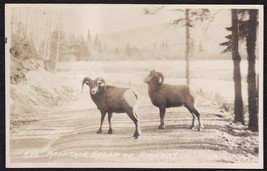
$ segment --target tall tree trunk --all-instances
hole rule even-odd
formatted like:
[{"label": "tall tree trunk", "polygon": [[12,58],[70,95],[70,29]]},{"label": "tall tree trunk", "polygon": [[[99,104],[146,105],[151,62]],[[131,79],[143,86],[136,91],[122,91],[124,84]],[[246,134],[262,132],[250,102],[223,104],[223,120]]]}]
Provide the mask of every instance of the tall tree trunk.
[{"label": "tall tree trunk", "polygon": [[50,18],[49,22],[50,20],[48,27],[48,35],[47,48],[46,57],[47,55],[46,59],[50,59],[50,55],[51,51],[50,53],[51,49],[51,22],[52,22]]},{"label": "tall tree trunk", "polygon": [[37,23],[38,23],[37,17],[38,17],[36,12],[34,9],[32,20],[33,20],[32,24],[33,36],[34,47],[35,45],[36,51],[39,53],[37,54],[41,53],[39,51],[39,32],[36,31],[37,27]]},{"label": "tall tree trunk", "polygon": [[23,35],[23,30],[22,17],[23,13],[21,8],[19,18],[19,34],[21,38]]},{"label": "tall tree trunk", "polygon": [[27,38],[28,32],[28,17],[29,13],[28,15],[29,11],[27,7],[26,13],[26,17],[25,30],[25,35],[24,36],[27,40],[28,36]]},{"label": "tall tree trunk", "polygon": [[60,39],[61,35],[60,34],[60,29],[58,29],[58,34],[57,35],[58,37],[57,38],[58,42],[57,43],[56,56],[56,61],[58,61],[59,55]]},{"label": "tall tree trunk", "polygon": [[253,9],[250,9],[249,12],[248,28],[248,32],[246,40],[247,50],[248,58],[247,56],[248,64],[248,73],[247,77],[248,89],[248,101],[249,121],[248,126],[251,131],[258,131],[258,108],[257,101],[258,97],[256,87],[256,82],[255,63],[256,56],[255,53],[256,36],[257,20],[257,10]]},{"label": "tall tree trunk", "polygon": [[54,61],[55,63],[55,68],[54,72],[58,71],[57,70],[57,65],[59,57],[60,43],[61,36],[60,33],[60,24],[58,28],[58,34],[57,32],[58,38],[57,46],[56,51],[56,60]]},{"label": "tall tree trunk", "polygon": [[240,65],[241,58],[238,51],[238,22],[237,9],[232,9],[231,13],[232,15],[232,58],[234,66],[234,78],[233,76],[234,81],[235,91],[234,110],[235,116],[234,121],[236,122],[240,122],[243,124],[245,124],[244,119],[243,109],[242,90],[241,80]]},{"label": "tall tree trunk", "polygon": [[56,55],[55,66],[55,71],[54,69],[55,73],[57,70],[57,66],[59,58],[60,45],[61,33],[61,9],[59,12],[59,16],[58,31],[58,39],[56,51]]},{"label": "tall tree trunk", "polygon": [[[46,56],[47,50],[47,37],[48,23],[48,16],[45,24],[45,27],[44,38],[44,42],[43,57],[46,61],[47,59],[47,54]],[[50,36],[49,34],[48,36]]]},{"label": "tall tree trunk", "polygon": [[14,21],[15,15],[14,17],[15,13],[14,15],[14,9],[12,9],[11,12],[11,35],[15,34],[14,33],[14,25],[15,19]]},{"label": "tall tree trunk", "polygon": [[190,85],[190,65],[189,61],[190,45],[190,28],[189,13],[189,9],[186,9],[185,12],[185,18],[186,22],[185,26],[186,32],[186,49],[185,53],[186,61],[186,79],[187,85]]}]

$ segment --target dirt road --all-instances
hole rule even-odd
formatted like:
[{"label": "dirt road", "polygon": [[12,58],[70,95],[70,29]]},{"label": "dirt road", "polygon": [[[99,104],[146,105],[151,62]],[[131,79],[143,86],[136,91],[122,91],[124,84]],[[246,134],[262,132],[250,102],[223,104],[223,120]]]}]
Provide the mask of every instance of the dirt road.
[{"label": "dirt road", "polygon": [[154,163],[153,167],[160,163],[181,165],[185,163],[253,163],[257,162],[258,156],[252,150],[245,150],[237,144],[243,138],[231,132],[229,125],[229,119],[216,109],[204,110],[204,106],[200,109],[205,129],[201,132],[189,129],[191,122],[191,114],[184,108],[176,108],[168,109],[166,115],[166,129],[162,130],[158,129],[159,121],[158,109],[150,105],[141,105],[139,109],[139,116],[141,120],[141,126],[142,134],[137,141],[132,136],[134,132],[134,125],[126,114],[114,114],[112,120],[114,134],[107,134],[108,128],[107,117],[104,123],[102,134],[96,134],[100,120],[100,114],[87,93],[83,93],[78,95],[76,99],[54,109],[44,118],[25,126],[21,127],[20,131],[11,134],[10,151],[10,162],[13,163],[111,163]]}]

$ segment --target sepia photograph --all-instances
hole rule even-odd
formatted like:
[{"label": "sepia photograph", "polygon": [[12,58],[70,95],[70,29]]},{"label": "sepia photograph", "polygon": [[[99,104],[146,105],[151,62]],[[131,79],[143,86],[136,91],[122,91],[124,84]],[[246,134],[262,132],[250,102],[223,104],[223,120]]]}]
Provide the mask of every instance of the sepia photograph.
[{"label": "sepia photograph", "polygon": [[164,168],[225,168],[258,169],[263,168],[263,5],[206,5],[154,4],[18,4],[5,4],[5,63],[6,109],[6,168]]}]

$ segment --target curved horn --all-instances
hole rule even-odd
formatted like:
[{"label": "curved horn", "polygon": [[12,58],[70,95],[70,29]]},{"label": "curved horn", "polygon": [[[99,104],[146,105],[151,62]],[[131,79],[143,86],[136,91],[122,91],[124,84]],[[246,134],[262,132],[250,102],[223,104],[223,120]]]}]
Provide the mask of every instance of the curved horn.
[{"label": "curved horn", "polygon": [[151,70],[150,73],[154,75],[156,72],[155,70]]},{"label": "curved horn", "polygon": [[159,79],[160,86],[164,81],[164,77],[162,73],[161,72],[157,72],[157,73],[161,79],[160,81]]},{"label": "curved horn", "polygon": [[96,82],[99,81],[103,82],[105,91],[106,89],[106,83],[103,77],[97,77],[95,80]]},{"label": "curved horn", "polygon": [[83,87],[86,82],[88,81],[90,84],[93,80],[91,78],[87,77],[85,77],[82,82],[82,90],[83,92]]},{"label": "curved horn", "polygon": [[151,70],[147,76],[143,79],[143,82],[149,84],[152,79],[154,76],[156,72],[155,70]]}]

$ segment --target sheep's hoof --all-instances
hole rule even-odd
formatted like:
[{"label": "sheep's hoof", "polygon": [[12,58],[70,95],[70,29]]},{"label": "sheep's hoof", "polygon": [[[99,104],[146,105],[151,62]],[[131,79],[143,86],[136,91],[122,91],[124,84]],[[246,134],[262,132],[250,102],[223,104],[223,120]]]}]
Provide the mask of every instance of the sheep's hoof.
[{"label": "sheep's hoof", "polygon": [[138,139],[138,138],[141,134],[142,133],[135,132],[133,136],[134,137],[136,138],[134,139]]},{"label": "sheep's hoof", "polygon": [[100,134],[102,131],[100,128],[99,131],[98,129],[96,133]]},{"label": "sheep's hoof", "polygon": [[195,126],[190,126],[189,130],[190,129],[195,130]]},{"label": "sheep's hoof", "polygon": [[136,133],[132,136],[136,139],[139,139],[137,138],[141,135],[138,133]]},{"label": "sheep's hoof", "polygon": [[113,130],[111,129],[109,129],[108,132],[108,134],[112,134]]},{"label": "sheep's hoof", "polygon": [[160,129],[165,129],[165,125],[161,125],[157,128]]},{"label": "sheep's hoof", "polygon": [[198,131],[202,131],[202,128],[198,128]]}]

